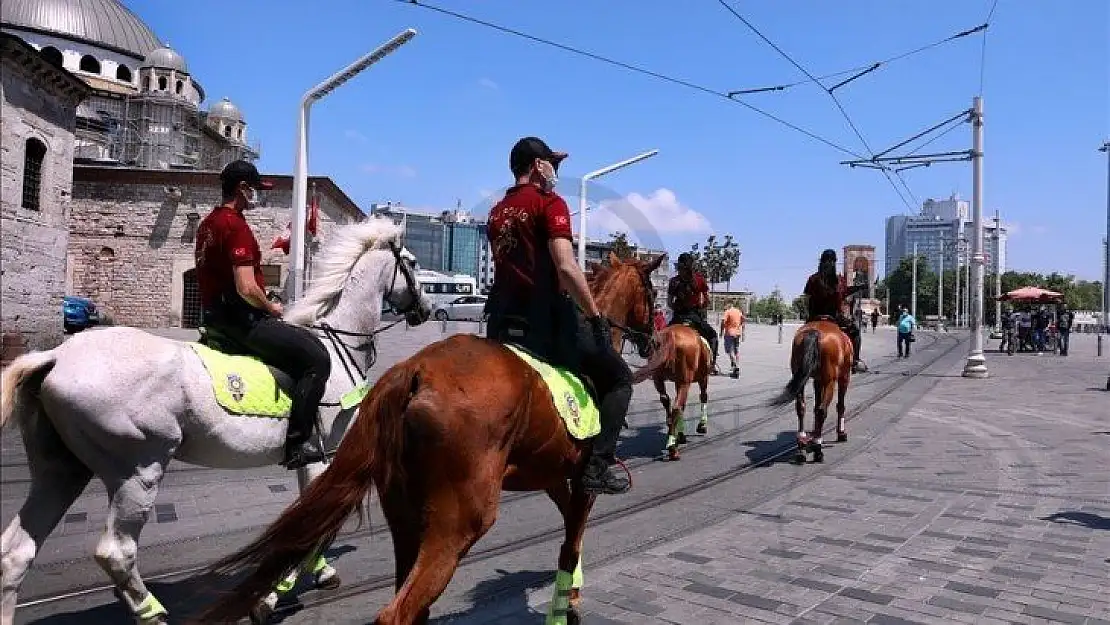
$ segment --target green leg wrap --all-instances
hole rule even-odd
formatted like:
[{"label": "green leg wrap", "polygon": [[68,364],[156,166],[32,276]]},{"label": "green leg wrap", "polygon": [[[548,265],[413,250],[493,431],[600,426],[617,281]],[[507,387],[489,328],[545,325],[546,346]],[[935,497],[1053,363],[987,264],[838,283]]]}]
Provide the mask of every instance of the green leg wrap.
[{"label": "green leg wrap", "polygon": [[314,575],[318,574],[328,566],[326,559],[322,555],[318,555],[312,567],[311,572]]},{"label": "green leg wrap", "polygon": [[135,613],[137,618],[144,621],[153,619],[159,616],[163,616],[168,615],[168,611],[153,594],[148,592],[146,597],[137,608]]},{"label": "green leg wrap", "polygon": [[581,589],[583,585],[582,558],[580,553],[577,565],[572,577],[572,588]]},{"label": "green leg wrap", "polygon": [[675,435],[668,435],[666,439],[665,445],[665,449],[668,449],[676,444],[676,439]]},{"label": "green leg wrap", "polygon": [[708,424],[708,407],[707,403],[702,403],[700,406],[700,424]]},{"label": "green leg wrap", "polygon": [[278,582],[274,587],[274,591],[280,595],[288,592],[294,588],[299,577],[300,571],[299,569],[295,569]]},{"label": "green leg wrap", "polygon": [[685,434],[685,426],[684,417],[683,413],[679,413],[676,418],[676,432],[678,433]]},{"label": "green leg wrap", "polygon": [[573,581],[573,574],[560,570],[557,573],[554,593],[544,625],[567,625],[568,621],[567,616],[569,608],[570,592]]}]

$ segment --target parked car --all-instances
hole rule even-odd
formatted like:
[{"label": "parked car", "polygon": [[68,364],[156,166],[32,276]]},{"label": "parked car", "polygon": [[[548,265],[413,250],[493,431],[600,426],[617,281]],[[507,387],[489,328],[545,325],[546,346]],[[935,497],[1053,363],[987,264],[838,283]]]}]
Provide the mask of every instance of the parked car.
[{"label": "parked car", "polygon": [[471,295],[457,298],[437,308],[434,313],[434,318],[441,321],[446,320],[484,320],[485,316],[484,310],[488,297],[480,295]]},{"label": "parked car", "polygon": [[73,296],[64,296],[62,309],[63,315],[63,328],[65,333],[69,334],[77,332],[100,322],[100,316],[95,304],[88,298]]}]

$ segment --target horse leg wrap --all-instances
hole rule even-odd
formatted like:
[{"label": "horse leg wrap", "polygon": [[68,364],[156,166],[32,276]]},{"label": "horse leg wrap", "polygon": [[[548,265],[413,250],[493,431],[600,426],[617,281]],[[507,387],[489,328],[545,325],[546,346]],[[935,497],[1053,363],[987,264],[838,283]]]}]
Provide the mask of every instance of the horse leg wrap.
[{"label": "horse leg wrap", "polygon": [[676,436],[673,434],[668,434],[665,444],[665,449],[669,449],[677,444],[676,441]]},{"label": "horse leg wrap", "polygon": [[570,606],[570,593],[573,582],[573,574],[569,572],[558,570],[556,576],[556,580],[554,593],[544,625],[568,625],[568,613]]},{"label": "horse leg wrap", "polygon": [[675,426],[676,432],[681,434],[685,434],[685,427],[684,414],[681,412],[677,412],[675,418],[676,421]]},{"label": "horse leg wrap", "polygon": [[581,589],[583,585],[582,558],[580,553],[578,560],[578,562],[572,576],[572,588]]},{"label": "horse leg wrap", "polygon": [[708,412],[708,407],[707,403],[703,402],[700,405],[700,418],[699,423],[703,425],[707,424],[709,419]]},{"label": "horse leg wrap", "polygon": [[163,617],[168,615],[168,611],[153,594],[148,592],[147,596],[137,607],[134,614],[140,623],[153,622],[159,617]]}]

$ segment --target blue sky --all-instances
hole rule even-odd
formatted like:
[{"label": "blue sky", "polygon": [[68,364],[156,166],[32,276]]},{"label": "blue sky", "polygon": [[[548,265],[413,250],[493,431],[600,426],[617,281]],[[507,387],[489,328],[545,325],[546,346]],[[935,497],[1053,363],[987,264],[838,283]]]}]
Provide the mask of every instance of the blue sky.
[{"label": "blue sky", "polygon": [[[571,155],[561,169],[563,193],[577,207],[576,176],[652,148],[659,155],[601,179],[595,198],[630,196],[630,204],[654,226],[638,233],[678,251],[712,232],[734,235],[744,252],[736,285],[765,294],[778,284],[789,297],[799,292],[822,248],[873,243],[882,257],[885,216],[910,211],[879,172],[837,164],[851,157],[727,100],[630,72],[394,0],[341,0],[311,5],[290,0],[243,0],[231,12],[224,2],[127,0],[128,6],[185,57],[212,104],[226,95],[244,110],[251,140],[261,142],[263,172],[292,172],[297,103],[304,91],[409,26],[420,32],[412,41],[314,106],[311,129],[310,172],[331,177],[361,205],[389,199],[416,208],[488,208],[490,195],[510,184],[506,155],[517,137],[536,134]],[[1106,205],[1107,157],[1096,150],[1110,135],[1110,4],[1102,0],[1000,0],[988,30],[985,73],[985,207],[1014,225],[1009,250],[1011,268],[1100,277]],[[806,77],[713,0],[626,0],[535,3],[437,1],[433,4],[721,91],[797,82]],[[732,6],[809,71],[819,76],[885,59],[984,23],[991,0],[730,1]],[[975,34],[889,64],[835,92],[873,150],[878,152],[968,107],[979,90],[982,34]],[[827,95],[811,83],[781,91],[743,96],[746,101],[862,155],[865,149]],[[972,194],[969,163],[940,163],[902,173],[917,200]],[[971,128],[966,125],[931,144],[926,152],[969,149]],[[622,226],[612,212],[603,212],[591,226],[591,237]]]}]

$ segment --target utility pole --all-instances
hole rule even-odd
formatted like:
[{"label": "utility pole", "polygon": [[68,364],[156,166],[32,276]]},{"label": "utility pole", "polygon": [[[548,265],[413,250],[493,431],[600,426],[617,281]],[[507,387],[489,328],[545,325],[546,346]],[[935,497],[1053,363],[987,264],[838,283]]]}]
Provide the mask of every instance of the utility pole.
[{"label": "utility pole", "polygon": [[943,301],[943,287],[944,267],[945,245],[945,240],[943,236],[941,239],[941,252],[939,256],[938,294],[938,308],[937,312],[938,316],[938,324],[944,324]]},{"label": "utility pole", "polygon": [[1102,324],[1106,332],[1110,332],[1110,141],[1106,141],[1100,148],[1100,151],[1107,153],[1108,161],[1107,196],[1107,220],[1106,237],[1104,240],[1104,269],[1102,285],[1103,294],[1102,301]]},{"label": "utility pole", "polygon": [[911,315],[917,320],[916,310],[917,296],[917,266],[918,262],[917,251],[917,243],[914,241],[913,248],[912,279],[911,296]]},{"label": "utility pole", "polygon": [[954,243],[956,260],[955,279],[954,307],[955,323],[957,328],[962,327],[961,320],[961,311],[962,307],[961,302],[962,296],[960,288],[961,281],[962,265],[960,243],[962,241],[958,232]]},{"label": "utility pole", "polygon": [[984,263],[983,246],[983,105],[981,96],[976,96],[973,100],[972,122],[973,130],[973,199],[972,203],[973,221],[973,230],[971,244],[971,267],[969,267],[969,297],[971,305],[969,311],[971,342],[963,373],[964,377],[981,379],[990,376],[985,363],[982,328]]},{"label": "utility pole", "polygon": [[994,250],[994,292],[995,322],[994,326],[997,330],[1001,330],[1001,291],[1001,229],[1000,212],[996,209],[995,213]]}]

